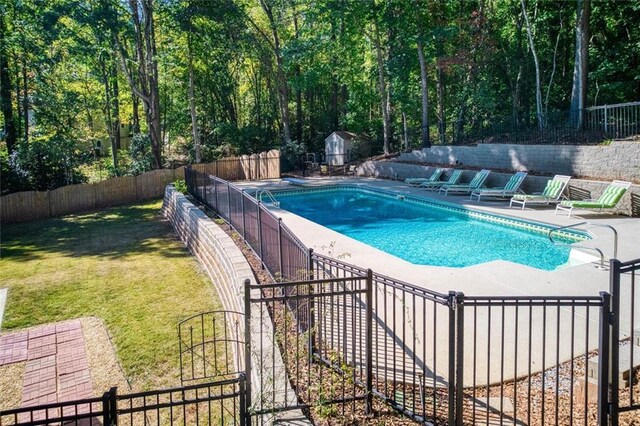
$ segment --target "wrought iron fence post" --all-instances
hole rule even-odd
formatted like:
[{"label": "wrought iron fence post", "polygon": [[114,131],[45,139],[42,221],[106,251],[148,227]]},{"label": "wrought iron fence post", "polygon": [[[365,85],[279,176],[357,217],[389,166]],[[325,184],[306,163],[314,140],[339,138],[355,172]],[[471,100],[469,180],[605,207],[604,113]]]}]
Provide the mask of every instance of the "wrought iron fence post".
[{"label": "wrought iron fence post", "polygon": [[611,388],[610,397],[610,407],[611,425],[615,426],[618,424],[619,402],[619,347],[620,329],[619,325],[620,307],[620,288],[621,262],[616,259],[610,259],[610,287],[609,291],[611,316],[610,321],[610,334],[608,337],[608,342],[610,354],[609,367],[609,384]]},{"label": "wrought iron fence post", "polygon": [[109,422],[104,424],[111,426],[117,426],[118,422],[117,405],[117,387],[111,387],[108,393],[109,397],[108,405],[109,405],[108,411],[109,413]]},{"label": "wrought iron fence post", "polygon": [[611,355],[612,349],[610,345],[610,335],[611,319],[614,313],[611,310],[611,295],[605,292],[599,292],[602,299],[602,306],[600,310],[599,343],[599,353],[598,378],[598,425],[603,426],[617,424],[617,417],[610,408],[614,406],[610,403],[610,399],[613,400],[613,395],[618,393],[617,388],[610,387],[612,382],[610,374],[610,362],[613,361],[617,365],[617,360]]},{"label": "wrought iron fence post", "polygon": [[372,405],[373,397],[373,357],[372,353],[373,339],[373,271],[368,268],[366,278],[366,298],[365,302],[366,316],[366,334],[365,338],[366,356],[365,366],[366,384],[365,414],[369,415],[373,413]]},{"label": "wrought iron fence post", "polygon": [[246,230],[245,209],[245,195],[244,190],[241,190],[241,204],[242,224],[242,236],[244,241],[246,241]]},{"label": "wrought iron fence post", "polygon": [[279,265],[280,277],[284,282],[283,260],[283,254],[282,233],[282,218],[278,218],[278,253],[279,259],[278,257]]},{"label": "wrought iron fence post", "polygon": [[456,395],[456,331],[456,314],[455,310],[456,296],[456,292],[450,291],[448,296],[449,322],[448,326],[449,330],[449,344],[448,393],[448,422],[449,426],[455,426],[456,419],[455,417],[456,413],[455,409]]},{"label": "wrought iron fence post", "polygon": [[250,417],[248,414],[248,408],[246,404],[246,376],[244,373],[240,373],[239,378],[239,400],[240,426],[250,426]]},{"label": "wrought iron fence post", "polygon": [[110,426],[111,424],[110,407],[110,393],[108,392],[104,392],[102,398],[102,402],[103,420],[102,422],[104,426]]},{"label": "wrought iron fence post", "polygon": [[248,413],[252,403],[252,385],[251,380],[252,382],[251,339],[251,289],[250,287],[251,283],[249,279],[245,279],[244,284],[244,289],[245,331],[244,329],[245,337],[245,376],[246,382],[245,391],[246,393],[245,404],[247,419],[249,415]]},{"label": "wrought iron fence post", "polygon": [[456,425],[462,425],[463,415],[463,380],[464,350],[464,294],[459,291],[456,295],[456,302],[455,306],[456,314],[456,384],[456,406]]},{"label": "wrought iron fence post", "polygon": [[258,241],[259,257],[264,268],[263,252],[262,241],[262,233],[261,206],[261,201],[257,199],[257,227]]},{"label": "wrought iron fence post", "polygon": [[231,188],[230,184],[227,180],[227,193],[228,211],[228,220],[230,224],[231,222],[231,198],[230,194]]},{"label": "wrought iron fence post", "polygon": [[[316,343],[316,335],[317,333],[315,321],[315,302],[313,294],[313,288],[312,284],[309,284],[309,335],[308,348],[310,360],[312,360],[317,348]],[[305,275],[310,282],[314,279],[313,266],[313,249],[309,247],[307,254],[307,263],[308,271],[306,271]]]},{"label": "wrought iron fence post", "polygon": [[214,203],[213,209],[218,215],[219,213],[218,205],[217,188],[217,181],[215,178],[213,181]]}]

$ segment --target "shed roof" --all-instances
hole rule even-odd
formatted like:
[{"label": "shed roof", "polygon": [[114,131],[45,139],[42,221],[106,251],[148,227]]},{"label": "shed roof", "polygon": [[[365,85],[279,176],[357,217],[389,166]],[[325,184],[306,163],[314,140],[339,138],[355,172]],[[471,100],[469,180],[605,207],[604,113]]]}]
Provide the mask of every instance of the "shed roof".
[{"label": "shed roof", "polygon": [[325,139],[329,139],[333,134],[335,134],[344,140],[355,140],[358,136],[357,134],[346,131],[335,131]]}]

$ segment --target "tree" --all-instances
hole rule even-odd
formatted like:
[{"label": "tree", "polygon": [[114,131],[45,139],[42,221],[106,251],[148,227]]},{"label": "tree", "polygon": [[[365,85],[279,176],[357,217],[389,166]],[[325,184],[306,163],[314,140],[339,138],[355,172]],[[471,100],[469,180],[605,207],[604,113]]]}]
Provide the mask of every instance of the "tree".
[{"label": "tree", "polygon": [[0,107],[2,111],[5,127],[6,140],[8,152],[11,153],[14,151],[17,141],[17,131],[13,115],[13,111],[11,91],[11,84],[9,72],[9,65],[7,51],[7,45],[5,19],[7,13],[3,13],[0,17],[0,103]]},{"label": "tree", "polygon": [[133,92],[141,99],[146,119],[155,168],[162,168],[162,143],[160,101],[158,82],[158,70],[153,0],[129,0],[129,10],[134,31],[134,41],[133,45],[135,50],[136,76],[134,77],[128,66],[129,58],[120,40],[120,36],[117,32],[113,33],[114,41],[121,61],[122,69]]},{"label": "tree", "polygon": [[540,66],[534,43],[531,26],[525,4],[525,0],[521,0],[522,13],[523,15],[528,38],[529,44],[534,62],[535,70],[535,84],[536,106],[536,113],[538,125],[540,130],[544,129],[545,121],[542,106],[541,80],[540,71]]},{"label": "tree", "polygon": [[583,124],[583,111],[586,105],[587,87],[588,63],[589,29],[589,25],[591,0],[577,0],[577,5],[575,34],[574,65],[570,107],[570,121],[580,130]]}]

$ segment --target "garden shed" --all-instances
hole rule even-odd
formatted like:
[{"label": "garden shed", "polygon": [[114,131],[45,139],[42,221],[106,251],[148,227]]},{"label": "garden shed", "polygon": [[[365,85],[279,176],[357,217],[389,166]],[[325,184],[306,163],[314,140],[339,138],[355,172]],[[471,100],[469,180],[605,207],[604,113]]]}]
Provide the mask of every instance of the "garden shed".
[{"label": "garden shed", "polygon": [[326,163],[331,166],[341,166],[346,164],[353,159],[354,144],[358,139],[358,135],[347,131],[335,131],[325,139],[325,153]]}]

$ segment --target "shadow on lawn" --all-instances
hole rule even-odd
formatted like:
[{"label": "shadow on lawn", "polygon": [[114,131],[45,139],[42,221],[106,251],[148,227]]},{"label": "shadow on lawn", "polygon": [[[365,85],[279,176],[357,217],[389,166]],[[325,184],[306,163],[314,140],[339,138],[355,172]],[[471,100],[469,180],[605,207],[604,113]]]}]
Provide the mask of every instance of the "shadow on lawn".
[{"label": "shadow on lawn", "polygon": [[50,252],[70,256],[97,256],[115,258],[145,253],[158,253],[166,257],[182,257],[190,255],[181,244],[168,244],[169,240],[177,241],[169,222],[162,218],[157,202],[151,203],[111,208],[100,211],[67,216],[60,218],[22,224],[3,225],[0,258],[7,260],[18,258],[22,261],[38,259]]}]

